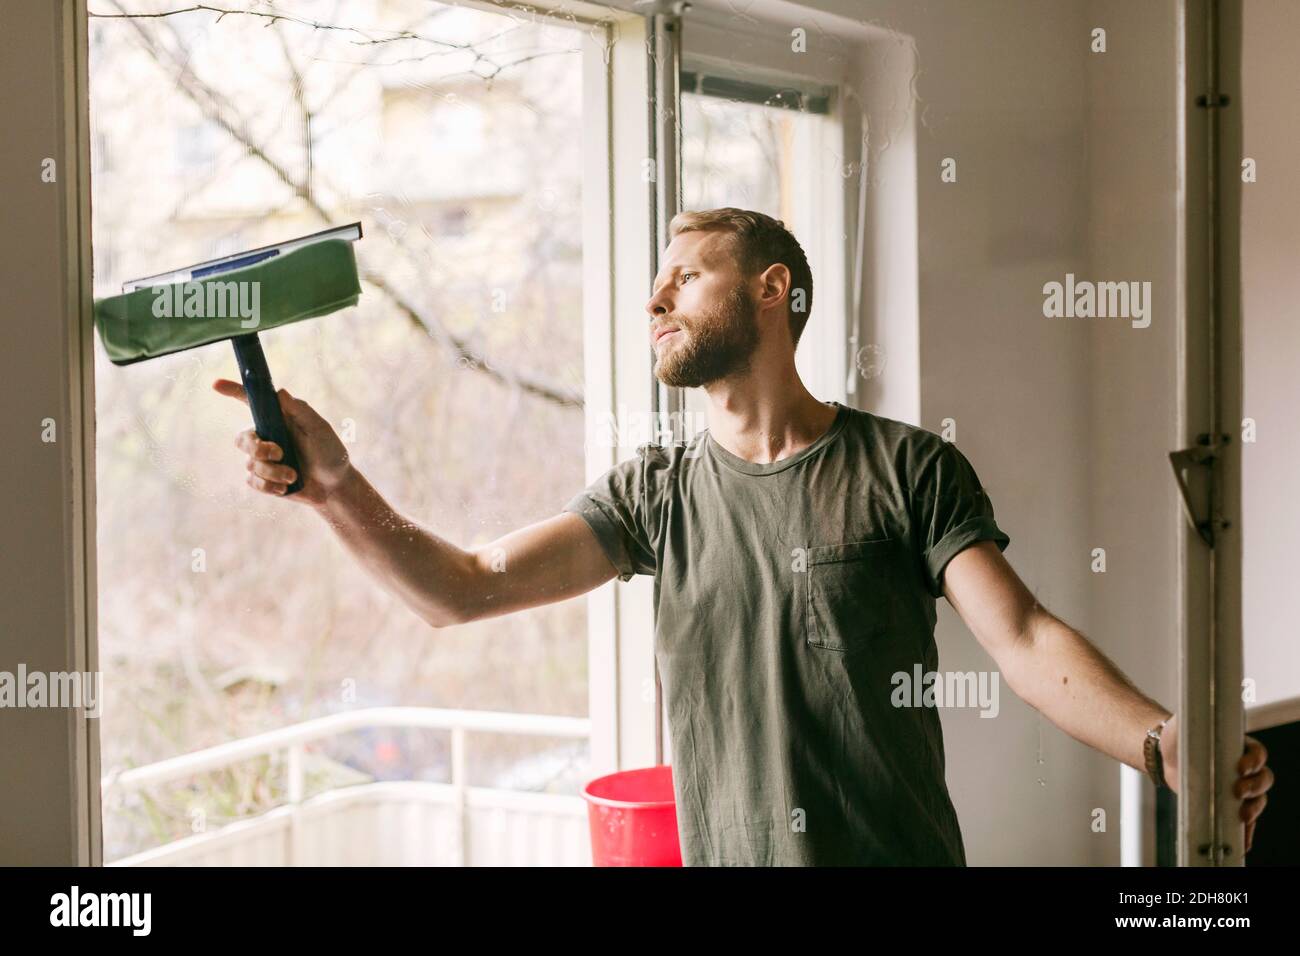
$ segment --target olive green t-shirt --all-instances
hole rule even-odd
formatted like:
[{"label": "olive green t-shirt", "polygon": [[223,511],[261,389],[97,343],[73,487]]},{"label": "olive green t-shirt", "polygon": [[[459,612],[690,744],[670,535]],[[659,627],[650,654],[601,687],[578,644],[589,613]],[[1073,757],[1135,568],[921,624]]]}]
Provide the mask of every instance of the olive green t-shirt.
[{"label": "olive green t-shirt", "polygon": [[837,415],[828,431],[803,451],[773,464],[754,464],[725,451],[705,430],[684,443],[641,445],[636,456],[614,467],[565,505],[587,521],[624,582],[637,573],[655,575],[656,651],[671,738],[676,810],[684,865],[966,865],[962,837],[945,781],[941,723],[934,706],[896,706],[896,676],[938,671],[934,629],[944,567],[960,550],[983,538],[1008,545],[974,469],[957,448],[932,432],[835,403]]}]

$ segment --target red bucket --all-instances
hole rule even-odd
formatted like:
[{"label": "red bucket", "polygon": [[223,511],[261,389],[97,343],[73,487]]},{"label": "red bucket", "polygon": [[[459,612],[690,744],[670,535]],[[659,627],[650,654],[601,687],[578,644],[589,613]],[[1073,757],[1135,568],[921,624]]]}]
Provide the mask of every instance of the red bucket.
[{"label": "red bucket", "polygon": [[593,862],[595,866],[682,866],[677,826],[671,768],[668,764],[653,767],[619,772],[598,778],[588,783],[581,792],[588,803]]}]

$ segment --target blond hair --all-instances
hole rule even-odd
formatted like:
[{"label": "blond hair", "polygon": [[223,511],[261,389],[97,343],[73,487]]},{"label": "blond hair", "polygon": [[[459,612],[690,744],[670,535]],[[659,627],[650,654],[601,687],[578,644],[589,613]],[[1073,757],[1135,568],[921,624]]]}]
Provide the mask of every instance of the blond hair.
[{"label": "blond hair", "polygon": [[771,265],[778,263],[785,265],[791,274],[788,308],[789,326],[793,344],[797,347],[811,309],[813,286],[811,271],[803,249],[782,221],[758,212],[729,207],[679,212],[669,223],[669,240],[681,233],[693,231],[723,231],[731,234],[742,272],[748,276],[756,275]]}]

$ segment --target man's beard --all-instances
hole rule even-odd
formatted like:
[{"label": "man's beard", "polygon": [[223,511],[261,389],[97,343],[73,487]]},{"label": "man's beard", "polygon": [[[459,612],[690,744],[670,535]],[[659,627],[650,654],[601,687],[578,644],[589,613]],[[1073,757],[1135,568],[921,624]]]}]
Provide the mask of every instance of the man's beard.
[{"label": "man's beard", "polygon": [[657,378],[665,385],[684,388],[705,386],[724,378],[746,371],[758,343],[758,329],[754,305],[745,286],[737,284],[717,306],[698,316],[684,317],[672,321],[679,329],[677,341],[666,345],[656,363],[655,372]]}]

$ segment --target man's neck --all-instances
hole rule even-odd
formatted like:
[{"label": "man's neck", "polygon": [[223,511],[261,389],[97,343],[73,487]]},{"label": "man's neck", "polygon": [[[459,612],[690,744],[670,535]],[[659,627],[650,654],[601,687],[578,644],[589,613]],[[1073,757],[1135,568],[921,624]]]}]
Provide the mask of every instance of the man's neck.
[{"label": "man's neck", "polygon": [[782,375],[763,381],[756,375],[714,384],[705,388],[709,401],[709,429],[713,439],[727,451],[746,461],[758,464],[770,464],[789,458],[811,445],[829,430],[837,414],[835,407],[816,399],[804,386],[792,365]]}]

